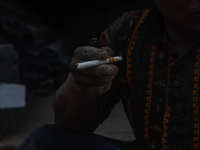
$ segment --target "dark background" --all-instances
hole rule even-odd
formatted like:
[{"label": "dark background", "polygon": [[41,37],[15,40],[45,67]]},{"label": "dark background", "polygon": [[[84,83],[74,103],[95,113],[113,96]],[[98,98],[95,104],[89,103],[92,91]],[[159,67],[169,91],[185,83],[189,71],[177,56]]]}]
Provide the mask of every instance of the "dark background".
[{"label": "dark background", "polygon": [[[97,1],[93,0],[71,1],[64,0],[66,1],[34,0],[0,0],[0,46],[7,44],[13,48],[9,51],[4,48],[0,48],[1,55],[0,60],[0,83],[13,83],[26,85],[26,98],[27,106],[19,113],[18,117],[14,117],[17,111],[16,109],[0,109],[0,139],[4,133],[12,136],[11,139],[19,139],[28,134],[40,124],[45,123],[50,120],[52,120],[53,113],[52,106],[52,101],[55,91],[66,79],[69,72],[70,62],[74,51],[78,46],[87,45],[89,40],[94,37],[99,37],[100,33],[106,29],[110,24],[125,12],[152,6],[152,0],[134,0],[130,1],[126,0],[120,1],[111,1],[105,0]],[[7,132],[4,131],[10,122],[11,126]],[[13,146],[8,144],[11,148],[4,147],[4,149],[13,149]],[[9,143],[9,140],[5,138],[7,143]],[[121,111],[117,110],[121,115]],[[14,144],[19,140],[15,140]],[[43,98],[37,95],[42,95]],[[48,97],[50,94],[52,98]],[[12,119],[15,121],[11,123]]]},{"label": "dark background", "polygon": [[89,39],[95,37],[99,37],[101,32],[105,30],[110,24],[125,12],[150,7],[153,5],[153,0],[136,0],[110,1],[106,0],[96,1],[87,0],[77,1],[78,0],[70,1],[63,1],[59,0],[55,1],[39,0],[0,0],[0,44],[10,43],[13,44],[19,56],[18,62],[20,67],[20,83],[25,84],[28,89],[40,89],[55,85],[65,80],[68,72],[69,72],[70,62],[74,51],[77,47],[88,44]]},{"label": "dark background", "polygon": [[[34,25],[41,25],[52,28],[60,37],[69,37],[77,35],[82,36],[88,36],[92,37],[95,36],[99,36],[99,33],[106,29],[109,25],[111,23],[125,12],[144,8],[152,6],[154,0],[135,0],[129,1],[131,0],[116,1],[110,0],[112,1],[104,0],[99,1],[93,0],[88,0],[76,1],[78,0],[70,1],[63,1],[59,0],[55,1],[39,0],[1,0],[2,6],[0,14],[2,16],[11,17],[15,17],[21,19],[21,20]],[[87,38],[84,42],[89,40]]]}]

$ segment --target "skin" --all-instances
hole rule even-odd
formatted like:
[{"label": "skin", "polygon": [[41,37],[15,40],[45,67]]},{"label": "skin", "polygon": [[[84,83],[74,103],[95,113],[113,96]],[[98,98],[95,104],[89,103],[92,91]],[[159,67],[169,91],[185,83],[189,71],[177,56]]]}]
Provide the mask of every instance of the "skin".
[{"label": "skin", "polygon": [[[117,66],[113,65],[107,64],[102,65],[85,69],[77,70],[74,67],[75,64],[85,61],[92,60],[101,60],[105,59],[110,56],[113,56],[113,52],[112,49],[104,47],[100,49],[94,47],[84,46],[76,49],[71,63],[71,71],[66,81],[60,89],[58,89],[54,102],[55,123],[59,124],[63,126],[69,130],[81,133],[90,133],[94,131],[98,125],[98,114],[96,102],[96,96],[102,95],[109,90],[113,79],[118,74],[118,70]],[[165,31],[174,47],[178,55],[184,54],[183,53],[192,42],[196,41],[200,34],[200,0],[155,0],[158,7],[164,18]]]},{"label": "skin", "polygon": [[69,130],[76,132],[85,133],[90,133],[94,131],[98,125],[98,117],[96,101],[96,96],[102,95],[109,90],[113,79],[118,73],[118,69],[115,65],[107,64],[89,68],[78,70],[74,68],[75,64],[85,61],[94,60],[103,60],[109,57],[109,56],[113,56],[113,50],[107,47],[103,47],[100,49],[94,47],[84,46],[76,49],[71,63],[71,72],[68,77],[66,81],[63,85],[57,92],[54,102],[55,123],[59,124],[65,127]]},{"label": "skin", "polygon": [[178,55],[181,55],[187,48],[187,47],[199,38],[200,32],[200,0],[155,0],[156,3],[160,11],[164,18],[165,31],[174,47]]}]

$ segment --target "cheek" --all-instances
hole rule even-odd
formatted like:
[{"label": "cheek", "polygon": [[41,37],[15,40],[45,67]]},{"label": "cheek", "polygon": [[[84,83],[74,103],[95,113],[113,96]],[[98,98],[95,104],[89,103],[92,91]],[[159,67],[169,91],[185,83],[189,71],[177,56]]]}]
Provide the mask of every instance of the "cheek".
[{"label": "cheek", "polygon": [[165,21],[174,26],[175,27],[179,27],[176,29],[184,29],[194,31],[200,31],[200,15],[198,16],[191,16],[191,14],[189,12],[190,7],[193,5],[193,0],[155,0],[156,3],[160,11],[165,19]]},{"label": "cheek", "polygon": [[188,7],[190,3],[190,0],[156,0],[156,3],[161,13],[163,14],[164,18],[170,21],[170,19],[173,21],[179,21],[183,20],[182,21],[187,18],[187,14],[186,14]]}]

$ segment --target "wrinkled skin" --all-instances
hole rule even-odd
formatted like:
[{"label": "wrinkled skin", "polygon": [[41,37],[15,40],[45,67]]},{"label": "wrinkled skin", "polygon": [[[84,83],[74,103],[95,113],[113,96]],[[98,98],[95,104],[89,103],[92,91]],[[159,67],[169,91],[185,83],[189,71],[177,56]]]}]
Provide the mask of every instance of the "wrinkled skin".
[{"label": "wrinkled skin", "polygon": [[103,47],[100,49],[93,47],[87,46],[83,46],[76,49],[73,56],[71,64],[71,72],[68,77],[65,83],[58,90],[55,97],[54,104],[55,119],[55,123],[59,124],[65,127],[69,130],[82,133],[90,133],[94,131],[98,125],[98,111],[96,103],[96,96],[102,95],[110,89],[112,82],[114,78],[118,73],[118,69],[115,65],[111,64],[105,64],[94,67],[83,69],[78,70],[74,67],[76,63],[93,60],[103,60],[113,55],[113,50],[108,47]]},{"label": "wrinkled skin", "polygon": [[118,68],[114,65],[110,64],[105,64],[93,67],[78,70],[73,66],[77,63],[84,62],[82,61],[97,60],[103,60],[107,58],[109,56],[113,56],[113,50],[108,47],[104,47],[100,49],[94,47],[84,46],[86,47],[81,47],[77,48],[74,54],[71,64],[71,73],[74,79],[74,81],[80,93],[85,96],[98,96],[103,94],[109,90],[113,79],[118,72]]},{"label": "wrinkled skin", "polygon": [[[96,96],[102,95],[109,90],[111,85],[114,78],[118,73],[118,69],[115,65],[111,64],[106,64],[84,69],[76,70],[74,67],[76,63],[92,60],[101,60],[105,59],[110,56],[113,56],[113,52],[109,47],[104,47],[100,49],[94,47],[84,46],[76,49],[73,56],[71,64],[71,72],[68,77],[66,81],[63,85],[58,91],[55,98],[54,102],[55,122],[64,126],[68,129],[78,132],[90,133],[93,132],[98,125],[98,111],[96,103]],[[178,55],[183,54],[187,47],[198,38],[200,31],[200,0],[155,0],[158,7],[164,18],[165,31],[173,45]]]}]

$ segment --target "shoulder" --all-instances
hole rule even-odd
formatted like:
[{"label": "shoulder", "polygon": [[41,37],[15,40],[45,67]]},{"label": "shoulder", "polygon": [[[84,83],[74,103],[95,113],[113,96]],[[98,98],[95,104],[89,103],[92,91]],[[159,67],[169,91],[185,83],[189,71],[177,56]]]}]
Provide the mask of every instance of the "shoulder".
[{"label": "shoulder", "polygon": [[123,14],[123,17],[121,22],[120,27],[121,32],[125,33],[126,32],[130,32],[130,29],[134,29],[137,25],[139,22],[139,24],[143,23],[140,21],[143,21],[147,15],[150,9],[141,9],[143,10],[139,10],[127,12]]},{"label": "shoulder", "polygon": [[134,21],[135,19],[140,18],[143,13],[146,9],[142,9],[140,10],[133,11],[127,12],[126,11],[123,15],[123,18],[122,23],[126,23],[127,21],[132,20]]},{"label": "shoulder", "polygon": [[127,35],[128,33],[132,32],[131,29],[134,29],[140,20],[144,13],[148,13],[148,9],[141,9],[143,10],[138,10],[134,11],[126,12],[112,23],[105,31],[101,33],[100,40],[101,41],[103,45],[111,47],[113,49],[115,49],[118,45],[118,41],[119,37],[123,37]]},{"label": "shoulder", "polygon": [[111,24],[108,29],[107,29],[110,34],[112,34],[118,32],[124,25],[130,27],[134,26],[134,22],[137,23],[145,12],[148,12],[148,9],[141,9],[143,10],[138,10],[134,11],[126,12]]}]

